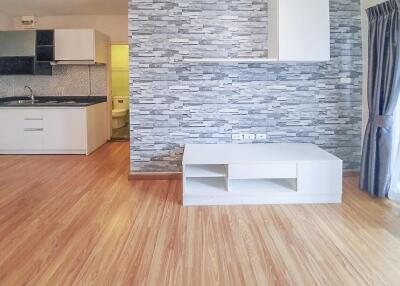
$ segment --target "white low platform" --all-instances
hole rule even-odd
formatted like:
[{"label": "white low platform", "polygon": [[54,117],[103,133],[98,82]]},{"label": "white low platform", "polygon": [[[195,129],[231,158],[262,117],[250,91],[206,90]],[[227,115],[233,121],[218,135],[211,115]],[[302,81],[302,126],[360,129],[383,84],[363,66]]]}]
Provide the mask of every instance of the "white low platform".
[{"label": "white low platform", "polygon": [[312,144],[220,144],[216,145],[208,144],[190,144],[185,146],[183,165],[183,202],[184,206],[197,205],[244,205],[267,204],[297,204],[320,203],[340,203],[342,196],[342,161],[338,158]]}]

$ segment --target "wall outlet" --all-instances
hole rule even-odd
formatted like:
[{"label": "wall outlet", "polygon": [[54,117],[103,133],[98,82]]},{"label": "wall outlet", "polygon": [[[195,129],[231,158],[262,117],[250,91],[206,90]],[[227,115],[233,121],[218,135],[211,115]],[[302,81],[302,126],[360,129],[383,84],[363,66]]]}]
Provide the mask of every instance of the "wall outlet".
[{"label": "wall outlet", "polygon": [[232,134],[232,140],[239,140],[239,141],[243,140],[243,134],[239,134],[241,133],[237,134]]},{"label": "wall outlet", "polygon": [[256,139],[259,140],[266,140],[267,139],[267,135],[265,134],[256,134]]},{"label": "wall outlet", "polygon": [[255,135],[253,134],[244,134],[244,140],[254,140],[255,139]]}]

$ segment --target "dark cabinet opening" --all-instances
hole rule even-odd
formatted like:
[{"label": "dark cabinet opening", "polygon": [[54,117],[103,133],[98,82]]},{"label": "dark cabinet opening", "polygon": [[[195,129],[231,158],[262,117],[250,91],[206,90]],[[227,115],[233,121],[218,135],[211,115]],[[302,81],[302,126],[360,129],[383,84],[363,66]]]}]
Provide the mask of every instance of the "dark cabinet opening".
[{"label": "dark cabinet opening", "polygon": [[51,63],[54,59],[54,30],[37,30],[36,33],[36,56],[35,63],[34,74],[41,75],[52,75],[52,68]]},{"label": "dark cabinet opening", "polygon": [[1,57],[0,60],[0,74],[3,75],[26,75],[33,74],[34,72],[34,57]]}]

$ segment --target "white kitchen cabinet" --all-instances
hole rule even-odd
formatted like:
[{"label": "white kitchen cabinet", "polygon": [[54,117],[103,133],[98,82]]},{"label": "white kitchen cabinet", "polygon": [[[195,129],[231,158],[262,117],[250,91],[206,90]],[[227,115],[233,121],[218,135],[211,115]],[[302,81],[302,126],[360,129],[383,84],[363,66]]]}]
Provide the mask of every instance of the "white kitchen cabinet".
[{"label": "white kitchen cabinet", "polygon": [[46,119],[44,122],[44,129],[47,131],[43,133],[44,141],[43,149],[50,150],[86,150],[86,123],[86,111],[81,108],[63,109],[56,108],[58,109],[48,109],[44,110],[44,116]]},{"label": "white kitchen cabinet", "polygon": [[84,107],[4,107],[0,108],[0,154],[89,154],[106,142],[108,138],[107,121],[107,111],[106,102]]},{"label": "white kitchen cabinet", "polygon": [[108,37],[101,33],[92,29],[56,29],[54,33],[55,53],[55,62],[58,64],[105,64],[107,61],[107,49]]},{"label": "white kitchen cabinet", "polygon": [[269,29],[268,34],[269,38],[268,51],[268,57],[276,59],[280,61],[330,61],[330,28],[329,5],[329,0],[269,0]]},{"label": "white kitchen cabinet", "polygon": [[191,58],[190,56],[183,59],[184,62],[197,63],[263,63],[286,62],[296,61],[299,62],[307,62],[330,61],[330,25],[329,0],[268,0],[268,31],[264,32],[268,34],[268,41],[265,45],[265,49],[268,50],[268,57],[241,57],[217,58],[211,55],[201,58]]}]

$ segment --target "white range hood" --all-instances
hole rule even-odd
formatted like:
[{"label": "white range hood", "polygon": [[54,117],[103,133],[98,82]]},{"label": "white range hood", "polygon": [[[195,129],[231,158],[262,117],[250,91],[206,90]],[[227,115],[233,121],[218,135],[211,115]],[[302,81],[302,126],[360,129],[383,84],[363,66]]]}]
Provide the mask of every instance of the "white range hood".
[{"label": "white range hood", "polygon": [[70,60],[61,60],[57,61],[53,61],[50,63],[52,66],[61,65],[104,65],[107,63],[103,63],[95,62],[91,60],[84,61]]}]

